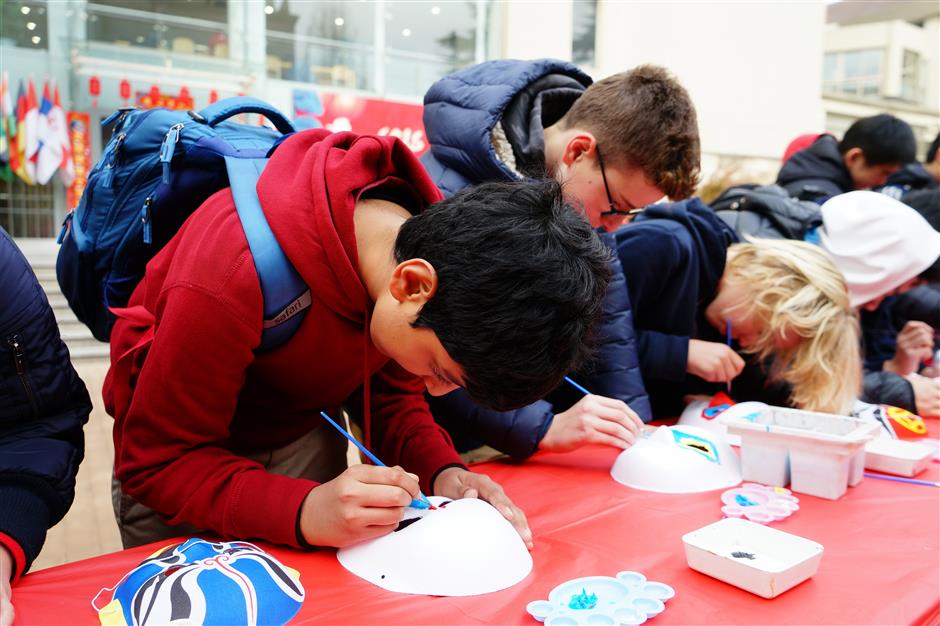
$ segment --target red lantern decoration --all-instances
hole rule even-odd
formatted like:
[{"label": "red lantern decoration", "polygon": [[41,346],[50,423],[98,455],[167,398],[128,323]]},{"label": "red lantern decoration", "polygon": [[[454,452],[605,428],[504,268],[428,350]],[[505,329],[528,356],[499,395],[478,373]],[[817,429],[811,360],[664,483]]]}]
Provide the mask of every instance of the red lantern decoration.
[{"label": "red lantern decoration", "polygon": [[186,100],[190,99],[190,93],[187,87],[185,85],[181,87],[179,94],[179,99],[182,100]]},{"label": "red lantern decoration", "polygon": [[212,104],[218,101],[219,97],[218,92],[214,89],[212,89],[209,94],[209,103]]},{"label": "red lantern decoration", "polygon": [[122,79],[119,85],[119,89],[120,97],[124,100],[128,100],[131,95],[131,87],[130,82],[126,79]]},{"label": "red lantern decoration", "polygon": [[100,95],[100,79],[96,76],[91,76],[89,80],[89,91],[90,95],[96,98]]},{"label": "red lantern decoration", "polygon": [[160,88],[156,85],[152,85],[149,92],[149,97],[151,102],[150,106],[155,107],[159,106],[160,94]]}]

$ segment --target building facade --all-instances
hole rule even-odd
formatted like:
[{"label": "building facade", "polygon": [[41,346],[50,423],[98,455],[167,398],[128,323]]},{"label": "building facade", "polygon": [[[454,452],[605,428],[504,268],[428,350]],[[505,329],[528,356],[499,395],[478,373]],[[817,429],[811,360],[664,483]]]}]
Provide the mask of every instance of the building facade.
[{"label": "building facade", "polygon": [[[118,107],[173,103],[201,108],[212,100],[242,93],[265,99],[301,123],[346,129],[357,117],[375,122],[367,131],[398,134],[417,152],[425,148],[420,124],[420,101],[429,84],[454,69],[491,58],[537,58],[547,56],[574,60],[597,79],[646,62],[665,65],[686,85],[697,107],[702,139],[704,180],[734,170],[736,180],[772,181],[787,142],[799,134],[822,130],[836,117],[823,107],[823,70],[826,9],[825,3],[625,2],[610,0],[503,1],[497,0],[353,1],[255,0],[32,0],[4,3],[0,53],[13,90],[21,79],[57,81],[65,108],[88,115],[91,160],[95,162],[110,133],[98,123]],[[69,205],[61,182],[42,187],[0,182],[0,224],[18,236],[54,236]]]},{"label": "building facade", "polygon": [[842,2],[828,6],[824,45],[823,82],[825,121],[825,130],[839,136],[858,118],[888,112],[908,122],[914,130],[919,144],[918,157],[923,160],[926,147],[940,131],[940,4],[933,2]]}]

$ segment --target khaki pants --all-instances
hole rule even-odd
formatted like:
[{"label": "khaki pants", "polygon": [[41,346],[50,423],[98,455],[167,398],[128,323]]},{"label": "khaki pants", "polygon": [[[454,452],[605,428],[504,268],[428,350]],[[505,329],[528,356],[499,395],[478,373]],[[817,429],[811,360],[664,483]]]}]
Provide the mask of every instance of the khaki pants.
[{"label": "khaki pants", "polygon": [[[323,422],[318,427],[291,443],[279,449],[243,455],[244,457],[260,463],[271,473],[323,482],[332,480],[347,468],[347,440],[327,423]],[[170,525],[158,513],[138,502],[122,491],[121,483],[112,476],[112,502],[124,549],[184,535],[197,535],[206,532],[188,524]]]}]

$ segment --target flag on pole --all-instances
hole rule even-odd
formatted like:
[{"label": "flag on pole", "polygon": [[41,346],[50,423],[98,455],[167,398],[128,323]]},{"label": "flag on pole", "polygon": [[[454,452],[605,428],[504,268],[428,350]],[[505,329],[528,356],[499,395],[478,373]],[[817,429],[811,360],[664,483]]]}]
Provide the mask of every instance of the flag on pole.
[{"label": "flag on pole", "polygon": [[8,75],[4,70],[0,87],[0,177],[11,183],[13,174],[11,166],[11,149],[15,149],[12,132],[15,126],[10,124],[10,117],[12,106],[9,92]]},{"label": "flag on pole", "polygon": [[71,186],[75,178],[75,171],[71,145],[71,138],[66,114],[61,105],[58,86],[54,84],[54,93],[52,114],[50,119],[54,121],[52,128],[57,137],[61,147],[62,157],[59,166],[59,171],[60,179],[66,187]]},{"label": "flag on pole", "polygon": [[28,82],[26,106],[26,112],[24,120],[25,134],[25,145],[24,154],[26,171],[31,181],[35,185],[38,156],[41,147],[39,133],[39,111],[35,88],[31,77]]},{"label": "flag on pole", "polygon": [[49,182],[62,161],[62,146],[61,135],[55,127],[56,122],[53,118],[53,102],[49,87],[48,81],[45,81],[42,96],[38,110],[37,135],[39,146],[37,150],[36,173],[37,184],[44,185]]},{"label": "flag on pole", "polygon": [[26,124],[27,98],[22,80],[20,80],[17,99],[16,110],[16,116],[15,149],[11,149],[11,169],[27,184],[33,184],[32,179],[27,169],[26,164],[25,152],[26,144]]}]

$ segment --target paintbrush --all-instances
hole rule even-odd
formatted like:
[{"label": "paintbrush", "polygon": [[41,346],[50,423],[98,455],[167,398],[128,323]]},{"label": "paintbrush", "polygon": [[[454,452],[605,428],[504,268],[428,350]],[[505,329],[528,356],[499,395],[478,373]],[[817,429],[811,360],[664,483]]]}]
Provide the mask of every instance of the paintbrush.
[{"label": "paintbrush", "polygon": [[591,395],[590,391],[583,386],[578,383],[571,378],[565,375],[565,380],[575,388],[581,392],[585,395]]},{"label": "paintbrush", "polygon": [[[732,323],[729,317],[726,321],[726,334],[727,344],[730,349],[732,346]],[[727,380],[727,393],[730,398],[732,384],[731,380]]]},{"label": "paintbrush", "polygon": [[940,482],[929,481],[885,475],[866,472],[863,474],[866,477],[879,479],[927,486],[940,487]]},{"label": "paintbrush", "polygon": [[[386,467],[388,466],[379,459],[363,445],[359,442],[345,429],[323,411],[319,414],[326,420],[351,442],[377,466]],[[409,506],[416,509],[429,509],[433,510],[437,508],[419,491],[419,497],[411,502]]]}]

